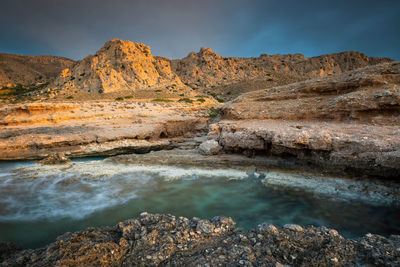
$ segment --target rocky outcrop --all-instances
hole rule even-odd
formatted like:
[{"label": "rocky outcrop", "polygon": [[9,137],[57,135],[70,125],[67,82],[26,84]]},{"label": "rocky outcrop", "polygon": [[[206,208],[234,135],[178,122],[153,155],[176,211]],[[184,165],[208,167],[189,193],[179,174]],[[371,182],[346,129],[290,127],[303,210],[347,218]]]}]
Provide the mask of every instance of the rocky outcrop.
[{"label": "rocky outcrop", "polygon": [[64,153],[60,152],[59,153],[55,153],[51,154],[47,157],[37,162],[39,163],[49,165],[61,164],[65,164],[70,162],[69,158],[64,155]]},{"label": "rocky outcrop", "polygon": [[12,86],[17,84],[28,85],[50,82],[56,78],[60,74],[63,69],[68,68],[73,65],[74,61],[66,58],[53,56],[31,56],[19,55],[0,53],[0,88],[4,86]]},{"label": "rocky outcrop", "polygon": [[0,123],[0,160],[21,159],[38,159],[46,157],[53,153],[62,152],[69,157],[76,157],[110,155],[125,153],[144,153],[153,150],[170,149],[196,135],[204,135],[208,129],[208,122],[207,105],[193,104],[178,102],[172,104],[168,103],[130,102],[88,102],[79,104],[73,103],[40,103],[8,106],[0,109],[1,118]]},{"label": "rocky outcrop", "polygon": [[235,222],[231,218],[221,217],[215,217],[210,220],[202,220],[198,218],[189,219],[170,215],[149,214],[144,211],[139,218],[125,221],[111,227],[91,228],[84,231],[73,233],[66,233],[58,238],[55,242],[43,248],[37,249],[23,250],[10,243],[0,243],[0,265],[5,266],[45,266],[49,265],[64,266],[214,266],[222,265],[227,266],[282,266],[286,265],[297,266],[362,266],[366,265],[385,266],[398,266],[400,262],[400,255],[398,249],[400,242],[400,236],[385,237],[369,234],[359,240],[351,240],[345,239],[335,230],[324,227],[303,227],[296,225],[286,225],[281,229],[267,223],[261,224],[255,229],[244,232],[239,228],[235,228]]},{"label": "rocky outcrop", "polygon": [[327,172],[340,173],[345,173],[358,176],[367,175],[397,179],[400,175],[400,126],[378,126],[362,124],[316,122],[299,121],[295,122],[275,120],[253,120],[229,121],[225,120],[211,126],[214,130],[209,134],[217,140],[225,152],[232,153],[243,153],[251,157],[255,155],[276,156],[288,159],[293,158],[301,161],[305,164],[310,164]]},{"label": "rocky outcrop", "polygon": [[377,124],[399,124],[400,115],[400,63],[396,62],[377,65],[345,73],[288,85],[260,90],[244,94],[222,108],[223,117],[230,119],[268,119],[301,120],[347,121],[370,122]]},{"label": "rocky outcrop", "polygon": [[77,90],[92,93],[106,93],[118,91],[130,91],[155,89],[170,90],[179,90],[185,88],[179,77],[171,70],[170,60],[160,57],[155,57],[151,54],[150,47],[143,44],[115,39],[105,43],[105,45],[94,55],[90,55],[76,64],[71,68],[65,69],[58,78],[50,86],[60,90],[72,93]]},{"label": "rocky outcrop", "polygon": [[224,120],[212,126],[213,131],[210,135],[219,142],[225,151],[245,153],[250,156],[257,154],[272,155],[284,157],[294,157],[335,172],[345,172],[395,178],[400,177],[400,127],[400,64],[396,62],[373,66],[346,73],[289,85],[251,92],[243,95],[222,107],[222,116]]}]

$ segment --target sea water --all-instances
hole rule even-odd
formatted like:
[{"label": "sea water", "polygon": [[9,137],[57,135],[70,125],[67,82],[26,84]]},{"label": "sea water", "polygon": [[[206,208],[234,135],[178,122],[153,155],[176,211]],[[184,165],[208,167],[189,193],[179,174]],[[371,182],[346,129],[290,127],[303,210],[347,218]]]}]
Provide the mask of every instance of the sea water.
[{"label": "sea water", "polygon": [[[258,176],[241,170],[186,167],[121,164],[110,163],[101,159],[85,159],[65,165],[47,166],[27,161],[21,162],[0,162],[0,240],[13,242],[23,247],[30,248],[40,247],[54,241],[56,237],[66,232],[82,230],[88,227],[110,226],[127,219],[137,217],[141,212],[173,214],[177,216],[209,218],[221,215],[232,217],[239,227],[246,229],[252,228],[263,222],[267,222],[280,226],[289,223],[303,225],[325,226],[337,229],[339,233],[349,238],[356,238],[370,232],[387,236],[400,233],[400,208],[397,202],[384,201],[390,198],[372,196],[365,194],[349,192],[332,197],[329,183],[323,184],[321,191],[321,181],[317,182],[319,186],[308,188],[314,178],[297,173],[279,172],[264,173]],[[279,179],[300,184],[307,180],[308,187],[270,185]],[[262,179],[269,179],[270,183],[265,183]]]}]

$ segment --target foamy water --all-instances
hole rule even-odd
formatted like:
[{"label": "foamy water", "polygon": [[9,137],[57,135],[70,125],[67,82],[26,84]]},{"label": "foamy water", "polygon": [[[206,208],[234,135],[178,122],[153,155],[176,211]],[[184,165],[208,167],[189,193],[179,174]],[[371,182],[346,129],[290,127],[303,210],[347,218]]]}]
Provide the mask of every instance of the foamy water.
[{"label": "foamy water", "polygon": [[242,179],[247,177],[246,172],[235,170],[222,170],[188,169],[163,166],[146,166],[114,164],[98,161],[76,162],[66,165],[44,165],[36,164],[32,166],[20,167],[10,170],[0,175],[0,195],[4,196],[0,200],[0,221],[57,219],[65,217],[80,219],[100,210],[122,204],[130,200],[138,197],[138,193],[145,190],[150,190],[156,179],[172,180],[179,179],[195,179],[200,176],[204,179],[219,177],[230,177],[227,179]]},{"label": "foamy water", "polygon": [[[371,203],[389,205],[398,205],[398,199],[391,189],[365,181],[354,181],[331,178],[311,177],[299,174],[272,172],[260,173],[252,172],[248,173],[244,171],[232,169],[216,169],[186,168],[171,166],[165,166],[128,165],[111,163],[99,160],[84,162],[76,162],[66,165],[44,165],[38,164],[10,169],[0,175],[0,221],[58,219],[64,217],[80,219],[100,210],[122,204],[137,197],[140,192],[149,191],[159,179],[169,181],[183,179],[199,179],[222,178],[229,180],[253,179],[258,177],[263,182],[264,186],[285,187],[300,189],[315,194],[338,198],[342,200],[358,200]],[[363,190],[374,186],[376,190]]]},{"label": "foamy water", "polygon": [[347,236],[358,236],[369,232],[387,234],[400,233],[400,212],[398,195],[398,189],[375,182],[350,180],[291,172],[278,171],[262,172],[227,169],[198,168],[193,166],[182,167],[154,165],[117,164],[101,160],[94,160],[54,166],[36,164],[29,162],[0,163],[0,240],[11,241],[26,247],[37,247],[47,244],[66,231],[82,230],[90,226],[112,225],[124,220],[138,216],[143,211],[155,213],[169,213],[179,216],[209,218],[219,215],[231,216],[241,227],[249,228],[263,222],[268,222],[280,225],[288,223],[322,225],[335,228]]}]

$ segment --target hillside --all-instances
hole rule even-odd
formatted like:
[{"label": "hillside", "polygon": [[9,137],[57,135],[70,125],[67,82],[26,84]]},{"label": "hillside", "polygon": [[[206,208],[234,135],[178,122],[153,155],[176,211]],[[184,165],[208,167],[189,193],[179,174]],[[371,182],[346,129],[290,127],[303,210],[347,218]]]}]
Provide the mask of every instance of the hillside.
[{"label": "hillside", "polygon": [[[363,67],[391,61],[392,59],[369,57],[359,52],[351,51],[308,58],[300,54],[284,55],[271,55],[263,54],[259,57],[253,58],[222,57],[208,48],[203,48],[197,53],[191,52],[186,58],[174,60],[152,55],[150,47],[143,44],[114,39],[105,43],[103,47],[94,54],[76,62],[63,58],[44,56],[35,57],[0,54],[0,83],[14,85],[19,83],[26,86],[0,92],[3,99],[13,99],[17,102],[44,99],[49,97],[58,99],[73,98],[77,100],[104,99],[112,99],[126,97],[140,99],[188,98],[202,95],[212,97],[222,102],[232,99],[243,93],[268,88],[285,85],[305,80],[337,74]],[[41,86],[31,87],[32,84],[45,84],[50,83],[46,89]]]},{"label": "hillside", "polygon": [[19,55],[0,53],[0,87],[17,85],[15,84],[29,85],[49,82],[57,77],[63,69],[71,67],[74,62],[73,60],[61,57],[51,56],[31,56]]},{"label": "hillside", "polygon": [[242,93],[275,86],[284,85],[308,79],[342,73],[351,70],[390,61],[393,60],[386,58],[369,57],[359,52],[350,51],[307,58],[301,54],[277,55],[262,54],[259,58],[250,58],[221,57],[209,48],[203,48],[197,53],[193,52],[183,59],[172,61],[172,67],[184,83],[194,88],[207,88],[215,94],[231,99]]}]

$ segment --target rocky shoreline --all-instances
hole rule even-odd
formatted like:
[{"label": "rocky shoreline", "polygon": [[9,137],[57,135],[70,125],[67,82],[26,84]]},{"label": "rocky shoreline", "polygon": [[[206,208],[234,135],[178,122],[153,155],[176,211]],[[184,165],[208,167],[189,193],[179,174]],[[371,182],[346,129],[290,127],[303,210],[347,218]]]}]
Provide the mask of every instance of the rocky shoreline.
[{"label": "rocky shoreline", "polygon": [[171,215],[149,214],[145,212],[138,218],[125,221],[111,227],[93,228],[74,233],[67,233],[58,237],[56,241],[43,248],[24,250],[10,243],[0,243],[0,266],[46,266],[50,265],[61,266],[288,266],[400,266],[400,236],[393,235],[388,238],[372,234],[368,234],[357,240],[345,239],[335,230],[324,227],[303,227],[296,225],[284,225],[281,229],[267,223],[263,223],[256,228],[248,231],[235,227],[235,223],[231,218],[221,217],[215,217],[210,220],[204,220],[197,218],[189,219]]}]

